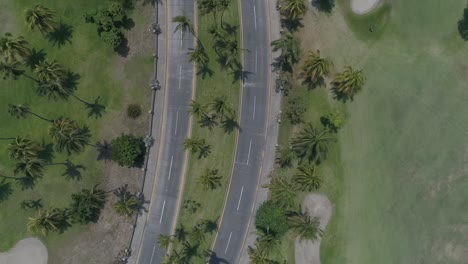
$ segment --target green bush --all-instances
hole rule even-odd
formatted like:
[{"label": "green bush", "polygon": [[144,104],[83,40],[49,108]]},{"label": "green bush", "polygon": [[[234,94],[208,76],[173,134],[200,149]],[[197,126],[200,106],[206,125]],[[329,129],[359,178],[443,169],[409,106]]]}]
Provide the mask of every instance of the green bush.
[{"label": "green bush", "polygon": [[295,125],[304,122],[303,118],[306,111],[306,108],[303,101],[300,97],[289,98],[287,107],[285,113],[291,124]]},{"label": "green bush", "polygon": [[142,109],[141,109],[140,105],[136,104],[129,104],[127,108],[127,116],[133,119],[135,119],[139,117],[142,113]]},{"label": "green bush", "polygon": [[131,167],[139,167],[143,164],[143,160],[146,149],[143,139],[130,134],[128,135],[123,134],[119,137],[111,141],[111,156],[112,160],[116,161],[120,166]]},{"label": "green bush", "polygon": [[272,234],[275,238],[279,239],[287,232],[289,227],[286,212],[287,214],[286,210],[270,201],[265,201],[259,208],[256,214],[255,219],[255,227],[259,230],[267,234]]},{"label": "green bush", "polygon": [[321,117],[321,121],[324,126],[334,132],[337,132],[345,123],[345,117],[343,113],[337,110],[329,112],[327,115]]}]

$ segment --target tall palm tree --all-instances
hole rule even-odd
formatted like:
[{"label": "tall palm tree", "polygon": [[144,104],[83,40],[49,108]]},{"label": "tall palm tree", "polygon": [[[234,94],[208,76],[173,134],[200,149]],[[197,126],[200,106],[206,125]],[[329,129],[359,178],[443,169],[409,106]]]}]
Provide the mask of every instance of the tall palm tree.
[{"label": "tall palm tree", "polygon": [[260,250],[264,252],[268,255],[272,253],[273,252],[279,252],[280,250],[280,243],[281,241],[273,235],[260,232],[256,241],[256,245],[258,250]]},{"label": "tall palm tree", "polygon": [[198,249],[199,245],[198,244],[194,244],[192,245],[189,241],[185,241],[182,245],[182,247],[181,256],[183,261],[180,263],[190,263],[189,259],[190,260],[193,257],[198,255]]},{"label": "tall palm tree", "polygon": [[319,227],[320,223],[318,217],[312,217],[304,213],[298,213],[293,215],[288,218],[290,227],[294,233],[295,232],[299,237],[301,241],[304,239],[314,241],[321,237],[323,235],[323,231]]},{"label": "tall palm tree", "polygon": [[14,173],[16,175],[20,173],[20,172],[26,175],[27,177],[32,178],[39,178],[43,176],[44,161],[40,159],[36,158],[32,158],[26,159],[26,158],[17,162],[15,166]]},{"label": "tall palm tree", "polygon": [[208,104],[211,108],[211,110],[223,116],[228,113],[232,112],[232,110],[228,103],[227,99],[225,96],[221,96],[215,98],[212,103]]},{"label": "tall palm tree", "polygon": [[56,29],[58,25],[56,21],[54,21],[55,14],[48,8],[42,5],[37,5],[32,8],[24,10],[26,23],[30,30],[34,30],[36,27],[43,34],[52,32]]},{"label": "tall palm tree", "polygon": [[284,14],[290,19],[297,19],[301,17],[306,13],[307,9],[307,5],[305,0],[281,0],[281,7],[280,11]]},{"label": "tall palm tree", "polygon": [[303,164],[298,167],[299,172],[294,175],[292,179],[293,182],[299,187],[301,191],[311,191],[316,190],[320,188],[323,180],[317,172],[317,171],[316,167],[310,164]]},{"label": "tall palm tree", "polygon": [[107,200],[107,193],[101,189],[100,190],[96,184],[92,189],[83,189],[80,191],[71,195],[72,199],[71,210],[72,215],[74,220],[80,223],[94,222],[98,220],[100,213],[104,206]]},{"label": "tall palm tree", "polygon": [[46,237],[50,231],[57,231],[61,229],[64,221],[66,218],[63,211],[58,209],[50,209],[48,210],[39,210],[39,211],[36,217],[29,217],[29,220],[27,224],[27,230],[33,234],[37,234],[41,233]]},{"label": "tall palm tree", "polygon": [[28,159],[32,159],[37,157],[38,152],[42,150],[42,149],[38,143],[33,140],[23,137],[16,137],[16,138],[13,142],[8,145],[8,150],[10,158],[14,159],[15,160]]},{"label": "tall palm tree", "polygon": [[204,172],[199,176],[196,178],[196,182],[201,185],[205,189],[210,189],[212,190],[221,185],[221,181],[222,177],[218,175],[218,171],[217,169],[213,169],[205,168]]},{"label": "tall palm tree", "polygon": [[258,242],[257,240],[255,243],[256,248],[252,247],[253,246],[248,246],[247,250],[249,257],[250,263],[253,264],[277,264],[279,263],[268,258],[268,254],[263,250],[259,247]]},{"label": "tall palm tree", "polygon": [[299,190],[299,189],[296,185],[289,182],[286,178],[278,176],[273,176],[269,184],[262,186],[269,189],[269,196],[271,201],[276,203],[282,207],[291,209],[296,207],[296,196]]},{"label": "tall palm tree", "polygon": [[206,67],[209,61],[209,58],[204,49],[201,45],[196,45],[193,51],[189,52],[189,58],[190,62],[194,63],[200,68]]},{"label": "tall palm tree", "polygon": [[4,37],[0,37],[0,55],[4,56],[5,60],[12,61],[16,61],[20,57],[24,59],[30,55],[31,51],[28,46],[28,42],[21,36],[15,38],[11,33],[5,33]]},{"label": "tall palm tree", "polygon": [[223,18],[225,13],[225,12],[229,7],[229,0],[217,0],[217,11],[222,13],[221,14],[220,22],[222,29],[224,24]]},{"label": "tall palm tree", "polygon": [[197,39],[199,44],[201,44],[201,43],[197,36],[196,36],[194,27],[191,21],[188,17],[184,15],[179,15],[181,16],[177,16],[173,17],[172,21],[173,23],[177,23],[177,25],[174,32],[176,32],[180,30],[182,33],[183,36],[187,31],[193,35],[193,37]]},{"label": "tall palm tree", "polygon": [[202,225],[198,224],[192,228],[192,229],[189,236],[191,241],[195,243],[195,244],[199,244],[205,240],[206,236],[205,231]]},{"label": "tall palm tree", "polygon": [[17,61],[13,61],[8,60],[4,61],[0,61],[0,73],[3,80],[10,78],[14,80],[18,79],[18,77],[22,75],[25,72],[19,67],[21,66],[21,62]]},{"label": "tall palm tree", "polygon": [[310,51],[306,56],[302,70],[303,70],[302,75],[304,78],[309,80],[313,82],[317,82],[319,81],[330,72],[330,68],[332,64],[330,60],[320,56],[320,52],[318,49],[317,52]]},{"label": "tall palm tree", "polygon": [[65,85],[63,84],[62,80],[59,79],[57,80],[46,82],[41,82],[37,88],[37,90],[38,94],[42,96],[46,96],[50,99],[56,100],[60,98],[61,99],[67,99],[72,93],[73,95],[73,88]]},{"label": "tall palm tree", "polygon": [[175,228],[174,233],[174,237],[176,238],[178,242],[182,242],[186,240],[188,234],[185,228],[182,224],[180,224]]},{"label": "tall palm tree", "polygon": [[203,15],[213,14],[213,17],[216,22],[216,17],[218,9],[218,5],[217,4],[218,0],[201,0],[199,1],[198,2],[198,8],[200,11],[200,15],[205,16]]},{"label": "tall palm tree", "polygon": [[141,207],[141,201],[134,195],[128,192],[124,192],[120,197],[118,201],[115,203],[114,207],[117,213],[121,215],[131,216],[136,213],[138,213]]},{"label": "tall palm tree", "polygon": [[207,107],[206,105],[202,105],[200,102],[193,100],[192,100],[190,104],[190,108],[188,111],[189,113],[198,118],[200,118],[206,116],[208,111],[207,112]]},{"label": "tall palm tree", "polygon": [[361,70],[354,70],[351,66],[347,66],[344,71],[335,78],[332,83],[332,88],[338,96],[343,96],[347,98],[353,99],[353,96],[360,90],[361,90],[365,83],[365,76]]},{"label": "tall palm tree", "polygon": [[52,125],[49,129],[49,134],[52,138],[55,143],[57,151],[62,151],[66,150],[68,154],[75,152],[80,152],[84,147],[84,146],[89,144],[89,140],[91,136],[90,132],[88,127],[84,126],[80,127],[76,122],[70,119],[66,118],[62,118],[53,121]]},{"label": "tall palm tree", "polygon": [[67,72],[65,68],[55,60],[51,62],[46,59],[39,62],[34,70],[38,77],[41,82],[44,83],[56,82],[65,78],[67,74]]},{"label": "tall palm tree", "polygon": [[292,148],[293,147],[288,145],[286,146],[282,146],[278,149],[277,154],[276,161],[282,168],[287,167],[291,167],[293,164],[294,159],[296,158],[295,153]]},{"label": "tall palm tree", "polygon": [[26,114],[31,114],[41,119],[42,120],[53,123],[53,120],[49,119],[48,119],[33,112],[27,103],[23,103],[25,104],[16,104],[18,105],[9,104],[8,107],[9,107],[8,112],[10,115],[19,119],[20,118],[24,118],[28,115]]},{"label": "tall palm tree", "polygon": [[172,242],[171,236],[160,234],[157,239],[159,245],[166,250],[167,250],[169,246],[173,241]]},{"label": "tall palm tree", "polygon": [[201,139],[197,137],[193,138],[186,138],[183,143],[184,149],[187,150],[191,151],[192,153],[201,152],[206,147],[206,143],[205,139]]},{"label": "tall palm tree", "polygon": [[330,135],[329,131],[326,129],[319,130],[315,129],[311,123],[307,123],[302,131],[295,136],[292,141],[292,146],[298,157],[319,163],[324,160],[327,156],[328,150],[328,144],[334,140]]},{"label": "tall palm tree", "polygon": [[276,51],[281,50],[281,55],[284,59],[285,60],[292,63],[296,63],[299,59],[299,55],[300,51],[299,42],[290,32],[285,32],[287,33],[282,33],[282,37],[279,39],[275,40],[271,42],[271,46],[273,47],[273,51]]}]

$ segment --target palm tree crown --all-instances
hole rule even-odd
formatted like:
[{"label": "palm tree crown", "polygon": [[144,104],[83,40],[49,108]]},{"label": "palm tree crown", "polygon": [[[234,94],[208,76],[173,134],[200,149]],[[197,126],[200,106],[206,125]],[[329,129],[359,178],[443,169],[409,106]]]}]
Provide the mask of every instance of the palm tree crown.
[{"label": "palm tree crown", "polygon": [[304,213],[299,213],[289,217],[289,223],[290,227],[299,237],[302,241],[304,239],[314,241],[321,237],[323,235],[323,231],[319,227],[320,223],[318,217],[312,217]]},{"label": "palm tree crown", "polygon": [[28,42],[21,36],[15,38],[11,33],[5,33],[4,37],[0,37],[0,55],[4,56],[5,60],[12,61],[16,61],[20,57],[24,59],[30,55],[31,51],[28,46]]},{"label": "palm tree crown", "polygon": [[67,221],[67,217],[63,211],[58,209],[52,209],[50,210],[39,210],[37,217],[29,217],[29,220],[27,224],[27,230],[34,234],[42,233],[46,237],[49,231],[56,231],[61,229],[63,224]]},{"label": "palm tree crown", "polygon": [[33,140],[23,137],[17,137],[14,142],[13,142],[8,145],[8,149],[9,155],[12,159],[16,160],[27,159],[35,158],[36,157],[38,152],[42,149],[39,145],[38,143]]},{"label": "palm tree crown", "polygon": [[231,112],[232,110],[227,101],[227,98],[224,96],[220,97],[216,97],[210,105],[212,111],[214,111],[219,114],[223,116],[227,113]]},{"label": "palm tree crown", "polygon": [[326,158],[328,151],[328,145],[333,139],[330,135],[329,131],[326,129],[319,130],[315,129],[311,123],[307,123],[302,131],[298,133],[292,141],[292,146],[298,157],[319,163]]},{"label": "palm tree crown", "polygon": [[322,178],[318,175],[316,167],[310,164],[302,164],[302,165],[298,167],[299,172],[294,175],[292,181],[303,191],[311,191],[316,190],[320,188],[322,183]]},{"label": "palm tree crown", "polygon": [[57,151],[62,151],[66,150],[69,154],[72,152],[78,152],[82,150],[88,143],[91,136],[89,129],[85,126],[81,127],[74,121],[67,118],[59,119],[53,121],[52,125],[49,129],[49,134],[52,138],[56,144]]},{"label": "palm tree crown", "polygon": [[281,3],[281,12],[286,15],[289,19],[297,19],[304,15],[306,13],[307,9],[306,1],[304,0],[282,0]]},{"label": "palm tree crown", "polygon": [[285,32],[287,33],[283,33],[281,38],[276,40],[271,43],[272,48],[273,46],[273,51],[281,50],[282,54],[282,56],[284,59],[293,63],[297,62],[299,59],[299,55],[300,51],[299,42],[290,32]]},{"label": "palm tree crown", "polygon": [[222,177],[218,175],[218,171],[217,169],[213,169],[205,168],[204,172],[199,176],[197,177],[196,182],[203,186],[203,188],[208,189],[215,189],[216,187],[221,185],[221,181]]},{"label": "palm tree crown", "polygon": [[24,71],[20,69],[21,63],[18,61],[12,61],[8,60],[6,61],[1,61],[0,64],[0,72],[2,79],[6,79],[10,78],[14,80],[15,80],[24,73]]},{"label": "palm tree crown", "polygon": [[202,105],[200,102],[193,100],[192,100],[190,104],[190,109],[187,111],[193,115],[198,118],[202,117],[207,115],[207,109],[206,105]]},{"label": "palm tree crown", "polygon": [[49,33],[57,28],[57,24],[54,20],[55,14],[48,8],[42,5],[37,5],[32,8],[24,11],[25,15],[25,19],[28,26],[31,30],[38,28],[41,33]]},{"label": "palm tree crown", "polygon": [[187,16],[181,15],[179,16],[177,16],[173,17],[172,22],[174,23],[178,23],[175,29],[175,32],[181,30],[182,34],[184,34],[188,31],[189,32],[193,35],[195,36],[195,33],[193,25],[191,21]]},{"label": "palm tree crown", "polygon": [[196,45],[193,51],[191,52],[189,52],[189,58],[190,62],[194,63],[198,66],[196,67],[204,67],[208,64],[209,60],[209,58],[204,49],[201,45]]},{"label": "palm tree crown", "polygon": [[296,204],[296,195],[299,189],[297,186],[289,182],[284,177],[274,176],[271,180],[269,184],[262,187],[269,188],[269,196],[272,202],[276,203],[281,206],[285,208],[294,208]]},{"label": "palm tree crown", "polygon": [[347,66],[344,71],[337,76],[332,83],[333,87],[332,89],[339,95],[345,96],[345,97],[353,99],[353,96],[360,90],[361,90],[364,85],[365,81],[365,76],[361,70],[354,70],[351,66]]},{"label": "palm tree crown", "polygon": [[331,63],[328,59],[320,57],[320,51],[315,52],[311,51],[306,55],[306,56],[303,68],[303,70],[302,74],[305,78],[315,82],[318,81],[328,74],[330,70]]},{"label": "palm tree crown", "polygon": [[39,79],[42,83],[56,82],[63,79],[66,76],[67,72],[65,68],[55,60],[51,62],[46,59],[44,60],[39,62],[34,70],[34,71],[37,75]]},{"label": "palm tree crown", "polygon": [[12,116],[19,119],[22,118],[24,118],[29,114],[31,110],[28,104],[16,104],[18,105],[9,104],[8,107],[8,113]]}]

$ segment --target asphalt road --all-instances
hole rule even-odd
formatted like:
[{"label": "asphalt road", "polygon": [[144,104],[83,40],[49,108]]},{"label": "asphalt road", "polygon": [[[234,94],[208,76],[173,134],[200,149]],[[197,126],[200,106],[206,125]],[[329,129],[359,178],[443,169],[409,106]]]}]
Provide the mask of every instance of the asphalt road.
[{"label": "asphalt road", "polygon": [[194,38],[187,32],[184,36],[179,32],[174,33],[176,25],[171,22],[173,16],[183,15],[188,16],[193,22],[194,8],[193,0],[169,0],[162,3],[162,7],[168,9],[169,41],[168,46],[167,85],[166,89],[165,120],[163,124],[163,133],[160,147],[161,151],[157,169],[156,181],[151,198],[148,215],[138,258],[138,263],[145,264],[161,263],[166,253],[164,249],[160,248],[157,242],[157,237],[161,234],[171,234],[178,204],[178,198],[183,177],[184,164],[186,160],[186,156],[182,146],[184,139],[188,136],[189,122],[189,115],[187,111],[192,97],[193,66],[188,60],[187,52],[193,48]]},{"label": "asphalt road", "polygon": [[269,32],[267,13],[267,0],[242,1],[242,24],[244,48],[244,70],[246,71],[242,99],[242,105],[240,125],[241,129],[238,142],[236,157],[231,183],[224,213],[210,263],[229,263],[234,264],[239,262],[242,245],[246,235],[249,219],[253,209],[265,144],[269,91]]}]

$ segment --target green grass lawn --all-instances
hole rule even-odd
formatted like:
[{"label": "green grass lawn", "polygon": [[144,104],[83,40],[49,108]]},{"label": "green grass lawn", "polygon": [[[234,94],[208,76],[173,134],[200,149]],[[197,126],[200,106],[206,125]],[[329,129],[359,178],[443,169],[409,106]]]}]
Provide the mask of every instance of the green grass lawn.
[{"label": "green grass lawn", "polygon": [[[46,145],[52,142],[47,133],[49,124],[32,116],[18,121],[7,114],[8,104],[29,103],[33,111],[48,118],[69,117],[81,124],[88,125],[92,133],[91,143],[103,140],[102,135],[109,135],[105,130],[109,126],[127,131],[118,124],[111,123],[124,109],[124,103],[135,102],[147,107],[146,87],[152,68],[151,50],[144,56],[136,55],[115,67],[122,59],[98,37],[95,25],[84,23],[83,15],[85,11],[94,9],[100,5],[100,1],[84,0],[79,2],[50,0],[35,1],[31,0],[19,0],[2,2],[0,33],[11,32],[16,36],[21,35],[25,37],[32,48],[43,51],[48,59],[57,61],[81,76],[76,95],[91,103],[99,96],[99,103],[106,107],[101,118],[88,117],[88,111],[83,104],[74,99],[53,101],[36,95],[36,83],[21,76],[19,80],[0,80],[0,124],[0,137],[28,136]],[[43,177],[33,189],[23,191],[14,185],[14,192],[7,201],[0,203],[0,252],[11,247],[20,239],[30,236],[26,231],[27,218],[36,214],[33,210],[24,211],[19,208],[19,203],[24,199],[34,199],[41,198],[45,208],[69,206],[71,193],[101,183],[104,177],[104,162],[96,160],[97,150],[87,146],[82,153],[69,155],[53,152],[52,162],[62,162],[68,159],[85,167],[80,181],[66,180],[62,174],[65,168],[59,165],[46,167]],[[58,20],[67,25],[71,26],[72,34],[70,41],[59,47],[54,45],[38,32],[27,31],[22,12],[26,8],[41,3],[56,12]],[[86,228],[86,226],[76,225],[60,235],[53,234],[44,239],[53,255],[57,253],[63,243]],[[8,175],[12,174],[14,162],[8,158],[6,148],[9,141],[0,140],[0,173]],[[143,16],[135,19],[136,27],[145,22]],[[132,88],[132,94],[127,92]]]},{"label": "green grass lawn", "polygon": [[[236,131],[227,133],[219,125],[215,127],[211,131],[205,127],[201,127],[196,118],[194,118],[192,124],[192,137],[199,137],[205,139],[211,148],[211,152],[207,158],[198,159],[198,154],[190,155],[182,201],[191,200],[201,203],[201,207],[193,214],[181,208],[179,216],[178,223],[182,225],[189,230],[200,220],[217,220],[220,216],[223,205],[228,181],[230,177],[235,145]],[[233,76],[227,71],[221,69],[220,65],[216,60],[218,56],[212,47],[213,41],[211,34],[209,32],[210,27],[215,23],[212,15],[207,15],[203,16],[199,15],[198,24],[198,36],[202,42],[207,52],[210,59],[209,68],[213,70],[214,74],[210,77],[203,78],[197,75],[195,100],[204,104],[211,103],[215,97],[226,96],[231,107],[237,111],[238,107],[240,85],[238,80],[233,80]],[[213,190],[206,190],[196,183],[196,179],[206,167],[211,168],[215,168],[219,170],[219,175],[223,176],[222,185]],[[229,25],[239,26],[237,5],[236,1],[232,0],[228,9],[224,15],[223,21]],[[199,248],[203,250],[211,248],[214,233],[206,236],[205,242]],[[198,258],[194,258],[192,263],[200,263],[204,260]]]},{"label": "green grass lawn", "polygon": [[[468,45],[458,36],[457,25],[467,1],[448,1],[428,0],[423,3],[414,1],[392,0],[390,5],[363,17],[351,15],[345,1],[339,1],[332,14],[308,14],[304,21],[305,26],[300,33],[303,49],[320,50],[322,55],[329,57],[335,62],[335,69],[341,70],[346,64],[362,68],[367,78],[367,84],[354,100],[343,105],[331,101],[329,93],[321,90],[294,92],[307,94],[310,105],[308,116],[315,122],[327,103],[346,108],[347,124],[339,133],[339,144],[332,149],[330,157],[320,170],[325,174],[325,184],[320,191],[327,193],[336,208],[322,241],[321,256],[323,263],[465,263],[468,258],[468,232],[466,203],[468,199],[467,158],[468,110],[465,106],[468,99],[467,85],[468,81]],[[291,128],[285,125],[281,129],[282,142],[291,135]],[[374,33],[367,32],[369,24],[375,25]]]}]

